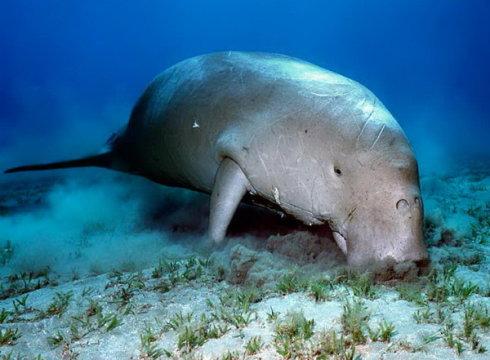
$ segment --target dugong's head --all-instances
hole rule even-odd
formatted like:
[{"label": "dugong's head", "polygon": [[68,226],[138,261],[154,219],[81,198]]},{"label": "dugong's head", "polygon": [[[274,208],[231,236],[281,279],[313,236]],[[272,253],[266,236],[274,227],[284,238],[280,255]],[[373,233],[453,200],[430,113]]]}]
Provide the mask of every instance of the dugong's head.
[{"label": "dugong's head", "polygon": [[329,222],[335,240],[346,256],[349,264],[359,266],[389,263],[413,262],[424,267],[428,257],[423,238],[423,205],[419,182],[418,165],[411,148],[403,132],[383,106],[378,103],[366,118],[360,130],[355,132],[355,140],[345,138],[338,146],[338,150],[328,152],[329,166],[324,196],[318,195],[317,212],[313,211],[313,217]]},{"label": "dugong's head", "polygon": [[427,263],[428,256],[423,237],[423,205],[419,181],[418,165],[412,149],[404,132],[388,110],[370,93],[370,97],[360,100],[356,96],[346,97],[341,105],[345,110],[332,115],[340,120],[331,122],[335,132],[341,139],[332,146],[327,146],[323,161],[328,162],[325,186],[325,200],[320,195],[316,206],[320,211],[314,212],[314,217],[328,221],[332,229],[335,240],[346,256],[349,264],[359,266],[412,262],[424,268]]},{"label": "dugong's head", "polygon": [[424,267],[428,264],[428,255],[423,239],[423,205],[419,183],[418,165],[406,136],[392,115],[372,93],[355,83],[354,90],[347,88],[346,93],[339,96],[316,94],[318,98],[311,97],[311,108],[285,109],[285,119],[258,131],[249,147],[256,152],[254,158],[260,158],[257,162],[248,164],[249,179],[255,190],[290,214],[310,225],[329,223],[336,242],[347,258],[349,265],[364,267],[411,262]]}]

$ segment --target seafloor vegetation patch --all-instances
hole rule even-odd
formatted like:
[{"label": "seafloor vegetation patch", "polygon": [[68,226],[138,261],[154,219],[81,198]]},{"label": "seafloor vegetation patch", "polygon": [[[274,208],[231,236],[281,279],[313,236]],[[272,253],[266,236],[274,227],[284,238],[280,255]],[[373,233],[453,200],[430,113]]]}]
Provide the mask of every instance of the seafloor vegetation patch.
[{"label": "seafloor vegetation patch", "polygon": [[366,341],[366,334],[369,330],[368,323],[370,315],[364,303],[360,298],[351,300],[347,299],[343,305],[343,311],[341,317],[341,322],[343,333],[354,344],[364,344]]},{"label": "seafloor vegetation patch", "polygon": [[0,346],[10,345],[14,345],[16,342],[21,336],[21,335],[20,331],[16,328],[9,328],[5,329],[0,329]]},{"label": "seafloor vegetation patch", "polygon": [[5,279],[0,282],[0,299],[4,299],[28,293],[32,291],[40,289],[47,286],[53,286],[58,285],[56,281],[49,277],[49,270],[47,268],[37,272],[24,272],[10,275]]},{"label": "seafloor vegetation patch", "polygon": [[254,336],[246,343],[245,348],[245,354],[248,355],[254,355],[258,353],[262,348],[264,344],[262,338],[259,336]]},{"label": "seafloor vegetation patch", "polygon": [[278,322],[275,327],[274,343],[277,353],[283,357],[288,359],[293,358],[299,358],[306,355],[308,350],[306,341],[311,339],[314,333],[315,320],[311,319],[306,319],[303,313],[297,312],[286,314],[286,318]]},{"label": "seafloor vegetation patch", "polygon": [[[469,358],[487,355],[490,344],[490,285],[488,194],[488,177],[463,176],[423,179],[427,217],[425,230],[430,246],[432,269],[428,274],[407,282],[396,280],[381,283],[368,274],[347,270],[336,252],[332,257],[316,235],[311,237],[304,231],[285,236],[275,235],[267,240],[250,238],[230,240],[230,244],[213,253],[187,245],[187,256],[166,256],[147,269],[121,265],[112,272],[90,277],[82,272],[72,281],[51,269],[18,272],[2,279],[0,290],[0,359],[31,358],[85,358],[96,359],[99,354],[138,359],[253,359],[257,358],[356,359],[365,357],[395,359],[406,355],[424,357],[428,353],[437,358],[452,358],[460,354]],[[18,254],[19,244],[4,242],[0,252],[0,263],[8,267]],[[98,227],[94,225],[90,236],[108,231],[106,226]]]},{"label": "seafloor vegetation patch", "polygon": [[305,279],[294,273],[287,273],[281,277],[277,283],[276,288],[278,292],[284,295],[305,290],[308,286],[308,281]]},{"label": "seafloor vegetation patch", "polygon": [[378,291],[376,286],[373,280],[373,274],[365,273],[359,273],[361,272],[345,269],[338,273],[334,279],[334,283],[338,284],[342,284],[346,286],[348,290],[350,290],[354,296],[360,297],[368,299],[375,299],[378,295]]}]

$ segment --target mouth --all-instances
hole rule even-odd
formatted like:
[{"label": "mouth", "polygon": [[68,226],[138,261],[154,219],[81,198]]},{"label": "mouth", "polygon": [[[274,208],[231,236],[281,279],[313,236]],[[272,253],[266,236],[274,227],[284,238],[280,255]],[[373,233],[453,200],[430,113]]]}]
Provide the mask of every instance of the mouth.
[{"label": "mouth", "polygon": [[333,230],[332,233],[335,241],[341,250],[344,254],[345,255],[347,255],[347,242],[345,236],[340,233],[340,232]]}]

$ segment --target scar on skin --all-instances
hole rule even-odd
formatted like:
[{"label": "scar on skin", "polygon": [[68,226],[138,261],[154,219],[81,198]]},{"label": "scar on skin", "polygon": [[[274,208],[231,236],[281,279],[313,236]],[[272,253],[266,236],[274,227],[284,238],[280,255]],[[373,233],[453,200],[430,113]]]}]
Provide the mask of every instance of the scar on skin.
[{"label": "scar on skin", "polygon": [[364,131],[367,125],[370,120],[370,117],[368,117],[364,124],[363,125],[363,126],[360,132],[357,137],[356,142],[358,143],[360,138]]},{"label": "scar on skin", "polygon": [[275,202],[279,205],[281,204],[280,201],[279,195],[279,191],[277,187],[273,186],[272,191]]},{"label": "scar on skin", "polygon": [[357,207],[354,207],[349,213],[347,217],[347,221],[351,221],[354,216],[355,211],[356,213]]},{"label": "scar on skin", "polygon": [[319,97],[328,97],[331,95],[327,94],[324,94],[313,92],[310,93],[312,94]]},{"label": "scar on skin", "polygon": [[[376,100],[374,100],[372,104],[372,107],[370,112],[366,119],[365,123],[364,123],[362,128],[356,139],[356,144],[358,143],[367,125],[371,119],[374,112],[376,108]],[[364,101],[363,104],[361,105],[364,105]]]},{"label": "scar on skin", "polygon": [[384,130],[386,126],[387,125],[383,124],[382,127],[373,143],[369,149],[370,150],[375,146],[381,136],[381,135]]}]

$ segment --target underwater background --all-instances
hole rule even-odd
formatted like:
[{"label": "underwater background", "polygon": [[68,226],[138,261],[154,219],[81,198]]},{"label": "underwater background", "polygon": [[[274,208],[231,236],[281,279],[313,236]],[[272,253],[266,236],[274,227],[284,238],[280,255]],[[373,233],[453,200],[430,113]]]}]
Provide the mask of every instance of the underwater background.
[{"label": "underwater background", "polygon": [[67,159],[98,152],[112,133],[123,127],[138,96],[158,73],[183,59],[210,52],[232,50],[274,52],[300,58],[354,79],[373,91],[401,124],[413,146],[419,162],[426,216],[425,231],[434,270],[427,276],[400,282],[376,282],[367,275],[350,272],[334,242],[324,234],[278,218],[266,211],[242,207],[234,218],[228,243],[217,251],[204,246],[209,197],[189,191],[162,187],[143,179],[99,169],[82,169],[0,176],[0,359],[114,359],[203,358],[207,359],[356,358],[378,359],[469,358],[483,359],[490,357],[490,219],[490,103],[490,5],[487,0],[381,1],[255,1],[1,1],[0,9],[0,170],[16,165]]}]

